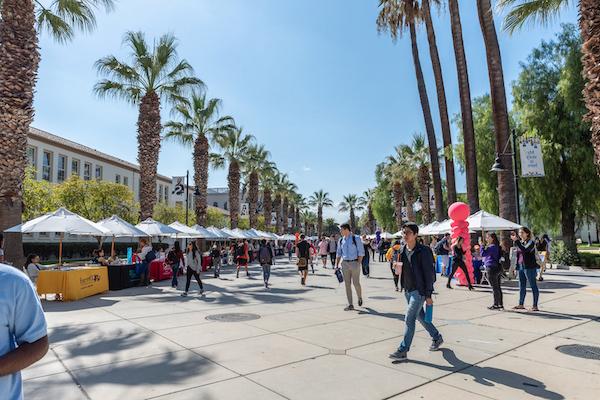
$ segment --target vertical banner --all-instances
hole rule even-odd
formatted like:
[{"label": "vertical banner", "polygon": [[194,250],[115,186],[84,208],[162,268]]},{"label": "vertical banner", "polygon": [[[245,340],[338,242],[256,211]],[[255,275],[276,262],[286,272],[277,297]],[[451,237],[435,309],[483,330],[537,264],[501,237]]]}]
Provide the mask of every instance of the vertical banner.
[{"label": "vertical banner", "polygon": [[242,203],[241,205],[240,212],[240,216],[249,216],[249,203]]},{"label": "vertical banner", "polygon": [[521,171],[521,177],[544,177],[545,175],[540,138],[522,138],[519,145],[520,149]]},{"label": "vertical banner", "polygon": [[272,212],[271,215],[271,225],[273,226],[277,225],[277,223],[276,212]]},{"label": "vertical banner", "polygon": [[293,218],[289,217],[288,218],[287,224],[288,228],[291,228],[292,226],[292,219]]},{"label": "vertical banner", "polygon": [[172,177],[172,192],[171,190],[172,197],[175,202],[179,201],[180,202],[185,202],[186,198],[185,193],[185,186],[186,176],[180,176],[178,177]]}]

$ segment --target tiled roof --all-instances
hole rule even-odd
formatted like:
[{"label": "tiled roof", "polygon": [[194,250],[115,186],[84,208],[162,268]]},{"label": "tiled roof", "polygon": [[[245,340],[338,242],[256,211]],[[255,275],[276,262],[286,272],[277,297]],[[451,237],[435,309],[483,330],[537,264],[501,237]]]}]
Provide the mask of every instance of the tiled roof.
[{"label": "tiled roof", "polygon": [[[126,161],[108,154],[104,153],[92,148],[64,138],[39,129],[38,128],[30,127],[30,135],[34,138],[40,138],[46,141],[57,144],[56,145],[69,148],[75,151],[87,154],[91,157],[96,158],[103,159],[123,167],[135,170],[139,173],[139,165]],[[157,174],[157,177],[166,180],[171,181],[171,177]]]}]

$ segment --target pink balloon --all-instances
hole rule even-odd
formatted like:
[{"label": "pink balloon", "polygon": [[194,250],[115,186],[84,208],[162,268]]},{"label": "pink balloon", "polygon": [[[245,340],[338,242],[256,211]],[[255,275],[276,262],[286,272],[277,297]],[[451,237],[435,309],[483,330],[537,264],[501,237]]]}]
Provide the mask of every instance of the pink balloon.
[{"label": "pink balloon", "polygon": [[468,205],[464,203],[460,202],[455,202],[450,206],[448,210],[448,214],[451,219],[455,221],[464,221],[469,217],[470,213],[470,209]]}]

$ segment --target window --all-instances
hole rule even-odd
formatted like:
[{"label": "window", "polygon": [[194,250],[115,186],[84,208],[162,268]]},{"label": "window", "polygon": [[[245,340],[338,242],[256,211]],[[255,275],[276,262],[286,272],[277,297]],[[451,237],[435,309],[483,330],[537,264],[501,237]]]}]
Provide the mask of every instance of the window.
[{"label": "window", "polygon": [[47,181],[52,181],[52,160],[53,156],[51,152],[45,151],[43,153],[43,162],[42,179],[46,180]]},{"label": "window", "polygon": [[71,175],[74,176],[80,176],[80,160],[76,159],[72,159],[71,171]]},{"label": "window", "polygon": [[95,179],[98,180],[102,180],[102,166],[97,165],[95,168]]},{"label": "window", "polygon": [[84,170],[83,174],[84,180],[88,180],[87,181],[91,180],[91,175],[92,165],[93,164],[85,162],[87,163],[84,163]]},{"label": "window", "polygon": [[166,204],[168,204],[169,198],[169,190],[168,186],[165,186],[164,191],[164,200]]},{"label": "window", "polygon": [[37,167],[37,150],[36,148],[32,146],[28,146],[27,149],[27,156],[28,166],[35,168]]},{"label": "window", "polygon": [[163,198],[163,185],[159,185],[158,200],[160,202],[162,202]]},{"label": "window", "polygon": [[213,206],[217,208],[218,208],[218,202],[213,202]]},{"label": "window", "polygon": [[120,184],[121,182],[121,176],[118,174],[116,174],[115,179],[115,183]]},{"label": "window", "polygon": [[58,158],[57,171],[57,180],[58,182],[62,182],[64,181],[66,176],[67,162],[67,156],[59,154]]},{"label": "window", "polygon": [[123,185],[128,186],[128,177],[124,176],[123,179]]}]

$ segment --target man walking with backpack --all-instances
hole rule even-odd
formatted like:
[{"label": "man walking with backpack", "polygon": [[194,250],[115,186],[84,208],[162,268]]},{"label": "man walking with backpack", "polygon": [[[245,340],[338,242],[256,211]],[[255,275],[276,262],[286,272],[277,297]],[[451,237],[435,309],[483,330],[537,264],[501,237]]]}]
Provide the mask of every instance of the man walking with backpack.
[{"label": "man walking with backpack", "polygon": [[361,266],[364,255],[364,247],[360,238],[351,231],[350,225],[346,223],[340,226],[342,237],[337,244],[336,268],[339,268],[341,262],[342,271],[345,283],[347,299],[349,305],[343,310],[348,311],[354,310],[352,294],[352,284],[354,285],[358,299],[358,306],[362,306],[363,302],[362,297],[362,292],[360,282]]},{"label": "man walking with backpack", "polygon": [[265,239],[261,240],[258,254],[259,262],[263,270],[263,275],[265,287],[267,290],[269,287],[269,282],[271,267],[273,264],[274,255],[273,251],[271,247]]},{"label": "man walking with backpack", "polygon": [[407,354],[410,349],[415,332],[415,327],[417,318],[433,340],[428,350],[437,351],[443,342],[442,336],[431,321],[426,321],[423,309],[424,303],[432,307],[433,284],[436,278],[433,263],[433,256],[430,248],[417,242],[418,227],[415,223],[409,222],[402,228],[406,244],[402,248],[400,254],[399,268],[401,285],[404,290],[408,305],[405,315],[405,331],[403,340],[396,352],[388,356],[396,361],[407,361]]}]

